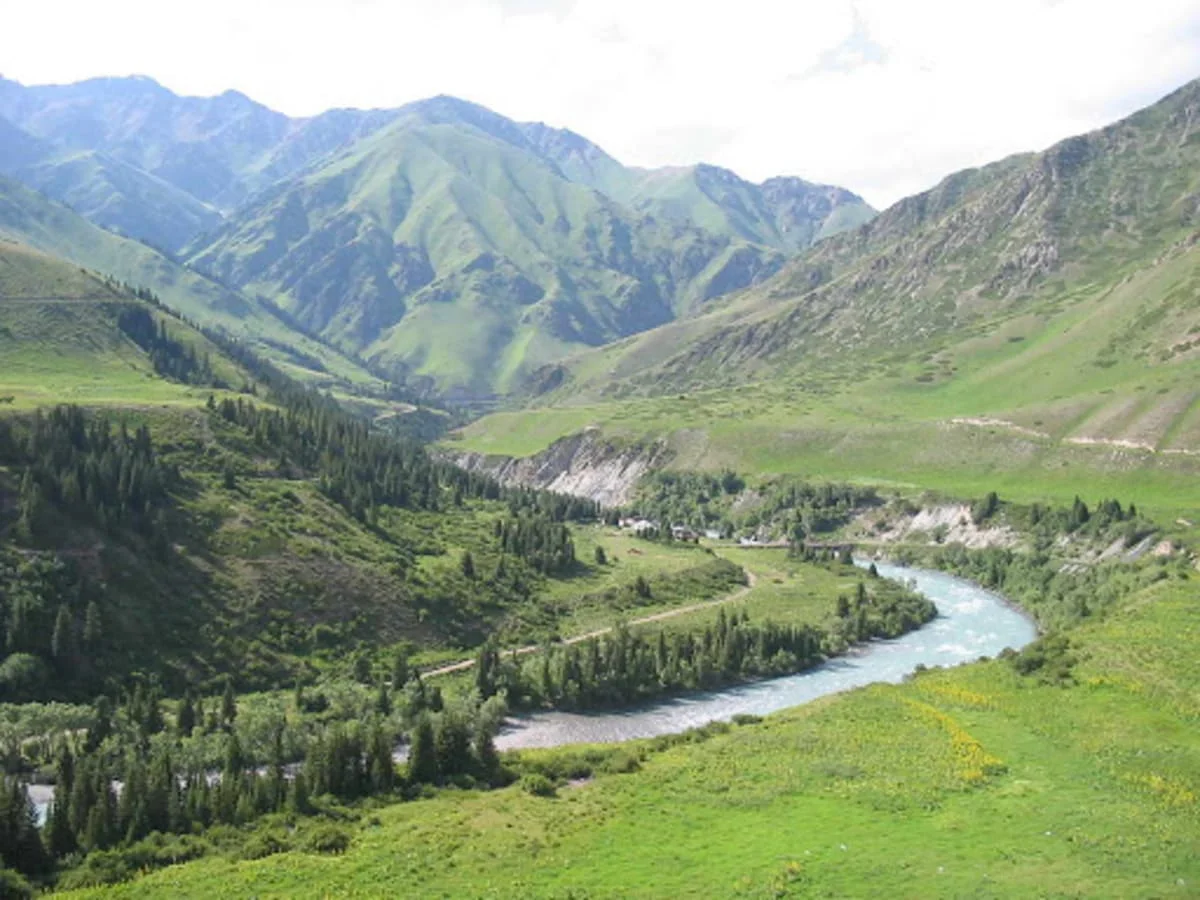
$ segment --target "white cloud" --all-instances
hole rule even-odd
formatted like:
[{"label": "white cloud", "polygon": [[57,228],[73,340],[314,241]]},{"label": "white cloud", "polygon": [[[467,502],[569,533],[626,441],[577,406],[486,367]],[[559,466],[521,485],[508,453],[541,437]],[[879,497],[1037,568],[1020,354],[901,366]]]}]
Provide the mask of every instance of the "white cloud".
[{"label": "white cloud", "polygon": [[690,2],[679,0],[259,0],[216,0],[183,6],[158,0],[42,0],[6,11],[0,49],[5,75],[30,83],[71,81],[95,75],[145,73],[184,93],[213,94],[231,87],[293,115],[310,114],[332,106],[390,106],[438,93],[461,95],[516,118],[541,120],[578,130],[630,164],[659,165],[708,160],[755,179],[787,173],[846,185],[880,206],[929,185],[945,174],[1105,124],[1200,73],[1200,9],[1193,0],[1018,0],[964,3],[959,0],[878,0]]}]

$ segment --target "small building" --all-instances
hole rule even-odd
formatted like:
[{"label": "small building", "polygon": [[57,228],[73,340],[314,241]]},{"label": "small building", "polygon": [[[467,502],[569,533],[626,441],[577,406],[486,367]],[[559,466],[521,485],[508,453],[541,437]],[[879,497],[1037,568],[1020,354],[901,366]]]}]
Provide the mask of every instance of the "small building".
[{"label": "small building", "polygon": [[638,517],[629,517],[620,519],[619,525],[622,529],[631,531],[637,534],[642,534],[651,531],[657,531],[658,527],[658,523],[650,520]]}]

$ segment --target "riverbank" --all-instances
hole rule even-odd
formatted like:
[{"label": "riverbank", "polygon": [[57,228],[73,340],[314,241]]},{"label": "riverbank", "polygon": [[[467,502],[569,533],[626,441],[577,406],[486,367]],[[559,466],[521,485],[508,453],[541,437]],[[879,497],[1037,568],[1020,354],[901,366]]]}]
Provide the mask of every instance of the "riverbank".
[{"label": "riverbank", "polygon": [[673,733],[742,715],[763,715],[876,682],[899,682],[918,668],[955,665],[1000,653],[1004,648],[1020,649],[1037,637],[1034,621],[996,594],[965,580],[934,571],[877,563],[880,576],[915,582],[916,589],[934,602],[940,615],[922,627],[894,640],[876,641],[798,674],[762,680],[717,691],[678,696],[628,709],[593,713],[545,712],[512,717],[495,742],[500,749],[550,747],[573,743],[608,743]]}]

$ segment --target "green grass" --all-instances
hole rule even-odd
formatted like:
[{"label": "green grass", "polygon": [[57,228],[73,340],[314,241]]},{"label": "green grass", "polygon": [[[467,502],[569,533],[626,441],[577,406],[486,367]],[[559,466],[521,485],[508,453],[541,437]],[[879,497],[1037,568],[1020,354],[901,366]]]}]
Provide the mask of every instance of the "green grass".
[{"label": "green grass", "polygon": [[[1048,150],[951,176],[941,186],[883,212],[866,231],[824,241],[763,284],[709,305],[706,312],[564,360],[560,386],[537,398],[538,408],[490,415],[462,431],[460,447],[523,457],[589,425],[609,436],[667,437],[676,448],[676,469],[733,467],[745,474],[793,473],[842,480],[868,480],[971,496],[994,489],[1023,502],[1117,493],[1170,519],[1200,514],[1200,328],[1197,265],[1200,254],[1181,215],[1198,187],[1193,119],[1198,95],[1195,82],[1128,120]],[[1043,266],[1018,261],[1017,254],[1050,247],[1054,258]],[[1021,207],[1015,218],[1000,210]]]},{"label": "green grass", "polygon": [[1200,667],[1180,636],[1200,628],[1195,574],[1187,582],[1171,578],[1144,590],[1113,616],[1072,634],[1081,658],[1073,687],[1050,687],[997,661],[929,673],[900,686],[873,686],[801,707],[696,743],[641,742],[628,750],[642,759],[639,772],[605,775],[551,799],[532,797],[515,788],[484,794],[450,791],[431,799],[384,808],[358,830],[345,856],[327,857],[293,852],[250,863],[211,858],[165,870],[107,892],[103,896],[325,896],[332,892],[362,896],[623,897],[636,896],[1187,897],[1200,885],[1200,745],[1195,727],[1200,708]]},{"label": "green grass", "polygon": [[[1200,431],[1200,359],[1185,354],[1163,365],[1157,358],[1167,334],[1141,331],[1144,349],[1119,354],[1111,364],[1096,365],[1097,353],[1115,342],[1119,347],[1143,313],[1139,297],[1166,297],[1193,284],[1189,253],[1111,288],[1098,289],[1064,309],[1018,316],[980,332],[942,339],[938,347],[913,349],[882,360],[842,360],[819,372],[792,374],[740,387],[690,391],[667,396],[566,402],[564,406],[495,413],[467,426],[453,441],[455,448],[518,456],[534,454],[558,438],[593,426],[616,438],[668,437],[676,452],[673,468],[714,470],[727,466],[748,474],[791,473],[839,480],[866,481],[935,489],[962,496],[978,496],[992,489],[1019,501],[1069,500],[1074,496],[1120,495],[1169,517],[1199,515]],[[1145,442],[1150,450],[1080,440]],[[932,381],[917,380],[932,367]]]},{"label": "green grass", "polygon": [[[146,305],[83,270],[24,246],[0,242],[0,351],[5,365],[0,366],[0,397],[10,398],[6,405],[23,408],[64,403],[134,406],[141,405],[201,404],[213,389],[192,387],[165,380],[156,374],[148,356],[121,331],[116,321],[121,309]],[[152,310],[155,320],[165,323],[173,339],[191,347],[200,356],[209,355],[215,375],[231,385],[242,385],[249,377],[199,332],[174,317]]]},{"label": "green grass", "polygon": [[[260,354],[291,369],[301,381],[322,386],[351,385],[367,390],[379,388],[382,384],[356,362],[293,329],[258,303],[216,283],[133,240],[108,232],[30,189],[0,177],[0,238],[11,247],[14,241],[69,263],[154,291],[169,308],[202,325],[219,328],[248,343]],[[44,297],[57,281],[32,282],[41,285]]]}]

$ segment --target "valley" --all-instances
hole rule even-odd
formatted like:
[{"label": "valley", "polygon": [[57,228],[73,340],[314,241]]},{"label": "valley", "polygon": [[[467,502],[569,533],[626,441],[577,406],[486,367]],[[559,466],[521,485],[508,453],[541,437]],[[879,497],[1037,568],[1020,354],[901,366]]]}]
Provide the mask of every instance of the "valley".
[{"label": "valley", "polygon": [[286,116],[237,92],[195,98],[139,77],[29,86],[0,77],[0,896],[679,896],[1190,897],[1200,882],[1196,639],[1200,632],[1200,81],[1103,128],[970,170],[878,211],[849,189],[783,176],[751,181],[719,166],[629,167],[581,135],[444,95],[388,108]]}]

